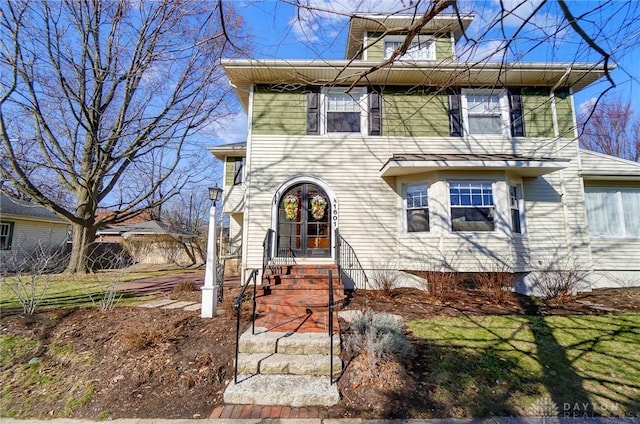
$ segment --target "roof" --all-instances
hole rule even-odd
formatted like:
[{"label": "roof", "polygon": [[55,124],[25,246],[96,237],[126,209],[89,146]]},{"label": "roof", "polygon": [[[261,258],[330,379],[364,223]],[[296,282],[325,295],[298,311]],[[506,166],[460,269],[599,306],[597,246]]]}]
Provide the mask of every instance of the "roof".
[{"label": "roof", "polygon": [[[347,41],[346,58],[354,58],[363,44],[365,33],[372,32],[379,33],[387,31],[393,33],[406,33],[416,20],[419,17],[413,14],[407,15],[370,14],[351,17]],[[456,40],[460,38],[465,30],[474,19],[474,15],[464,15],[459,17],[455,14],[444,14],[442,13],[429,20],[421,30],[421,33],[448,33],[453,32]]]},{"label": "roof", "polygon": [[578,174],[585,180],[640,181],[640,163],[609,155],[581,148],[580,150],[581,162],[581,167]]},{"label": "roof", "polygon": [[513,154],[394,154],[385,164],[380,171],[380,176],[385,177],[414,174],[439,170],[449,171],[453,170],[478,171],[509,171],[525,177],[536,177],[566,168],[570,161],[569,159],[541,157],[529,157]]},{"label": "roof", "polygon": [[213,154],[217,159],[223,160],[227,156],[245,156],[246,152],[246,142],[239,142],[235,143],[231,143],[217,146],[208,147],[207,150]]},{"label": "roof", "polygon": [[179,238],[194,238],[196,235],[184,233],[180,233],[172,231],[169,225],[160,221],[154,220],[144,221],[146,222],[133,223],[101,227],[96,233],[96,235],[119,235],[125,238],[132,235],[168,235]]},{"label": "roof", "polygon": [[18,217],[24,219],[43,221],[68,224],[67,220],[61,218],[52,212],[37,203],[16,199],[7,195],[0,193],[0,214],[2,217],[9,216]]},{"label": "roof", "polygon": [[359,79],[359,85],[406,86],[435,86],[439,87],[458,86],[480,87],[507,86],[573,87],[576,91],[582,89],[605,75],[605,66],[587,63],[482,63],[473,65],[463,62],[449,60],[441,61],[397,61],[387,67],[370,72],[364,79],[360,77],[380,63],[373,61],[326,60],[285,60],[223,59],[222,63],[233,86],[244,108],[248,110],[250,89],[254,83],[262,84],[335,85],[350,85]]}]

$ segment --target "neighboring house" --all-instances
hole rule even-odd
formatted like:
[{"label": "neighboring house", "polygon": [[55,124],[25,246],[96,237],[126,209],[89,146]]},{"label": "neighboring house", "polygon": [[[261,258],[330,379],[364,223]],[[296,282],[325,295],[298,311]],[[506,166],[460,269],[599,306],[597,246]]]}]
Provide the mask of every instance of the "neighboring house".
[{"label": "neighboring house", "polygon": [[405,55],[391,65],[358,78],[388,57],[403,42],[404,34],[380,36],[385,29],[409,27],[413,17],[373,15],[351,18],[345,60],[222,60],[229,78],[248,115],[248,142],[209,148],[210,152],[225,162],[223,211],[231,216],[230,235],[241,240],[243,270],[262,269],[264,236],[272,229],[268,248],[275,257],[295,257],[298,262],[336,262],[336,240],[349,243],[366,273],[379,268],[401,269],[410,285],[414,271],[453,269],[462,272],[509,270],[519,275],[518,291],[533,292],[542,270],[580,269],[591,272],[587,284],[579,288],[640,284],[640,164],[583,150],[578,147],[573,94],[604,76],[604,67],[589,63],[462,63],[456,57],[455,44],[473,16],[439,15],[423,28]]},{"label": "neighboring house", "polygon": [[96,241],[102,243],[109,243],[121,245],[134,262],[146,264],[180,264],[189,265],[202,262],[201,254],[193,243],[197,236],[173,231],[167,224],[157,220],[150,220],[141,222],[125,223],[117,225],[102,227],[96,232]]},{"label": "neighboring house", "polygon": [[39,205],[31,202],[15,199],[0,192],[0,259],[1,269],[12,271],[25,266],[29,266],[32,261],[42,259],[42,255],[64,252],[68,238],[69,228],[68,222]]}]

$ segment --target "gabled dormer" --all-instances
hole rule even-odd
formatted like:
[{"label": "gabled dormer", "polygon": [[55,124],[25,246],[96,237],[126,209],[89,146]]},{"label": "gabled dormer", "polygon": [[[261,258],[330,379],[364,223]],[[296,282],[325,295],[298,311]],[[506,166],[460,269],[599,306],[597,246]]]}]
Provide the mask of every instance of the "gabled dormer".
[{"label": "gabled dormer", "polygon": [[[350,59],[370,61],[381,61],[389,57],[404,41],[408,32],[416,22],[417,17],[413,15],[365,15],[353,17],[350,22],[346,53],[346,59]],[[473,19],[472,15],[460,16],[449,14],[442,14],[435,17],[427,23],[413,39],[408,51],[400,60],[441,61],[455,59],[455,45]]]}]

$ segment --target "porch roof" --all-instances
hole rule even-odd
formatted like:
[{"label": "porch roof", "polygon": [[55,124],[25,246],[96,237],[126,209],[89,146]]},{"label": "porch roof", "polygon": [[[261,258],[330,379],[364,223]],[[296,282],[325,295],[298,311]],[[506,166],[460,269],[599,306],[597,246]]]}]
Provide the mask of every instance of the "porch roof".
[{"label": "porch roof", "polygon": [[246,142],[236,142],[238,143],[233,143],[216,146],[212,146],[207,148],[208,151],[214,155],[217,159],[224,160],[226,156],[246,156]]},{"label": "porch roof", "polygon": [[541,157],[535,158],[512,154],[394,154],[385,164],[380,171],[380,177],[391,177],[443,170],[488,171],[509,171],[524,177],[536,177],[560,170],[568,167],[570,159]]},{"label": "porch roof", "polygon": [[250,93],[253,84],[287,84],[291,86],[322,85],[341,85],[348,86],[357,81],[359,85],[432,86],[444,87],[459,86],[481,87],[506,86],[516,87],[521,86],[572,87],[577,91],[594,82],[605,75],[605,66],[589,63],[510,63],[490,62],[471,65],[467,63],[455,61],[398,61],[385,68],[375,69],[381,63],[372,61],[330,60],[285,60],[223,59],[222,63],[230,81],[244,108],[248,110]]}]

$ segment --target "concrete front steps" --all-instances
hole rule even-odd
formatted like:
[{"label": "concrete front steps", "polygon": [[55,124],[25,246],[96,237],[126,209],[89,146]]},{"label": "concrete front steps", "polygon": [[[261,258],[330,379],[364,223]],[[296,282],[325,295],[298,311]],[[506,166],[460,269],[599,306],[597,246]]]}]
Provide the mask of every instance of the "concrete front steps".
[{"label": "concrete front steps", "polygon": [[[251,328],[240,337],[238,365],[238,384],[230,383],[224,394],[224,404],[240,404],[273,405],[297,407],[308,406],[334,406],[339,400],[339,392],[336,384],[332,384],[329,377],[330,369],[330,339],[329,334],[311,333],[292,333],[268,331],[264,328],[257,327],[255,336],[251,334]],[[339,334],[333,337],[333,372],[336,377],[342,370],[342,362],[338,356],[341,349]]]}]

